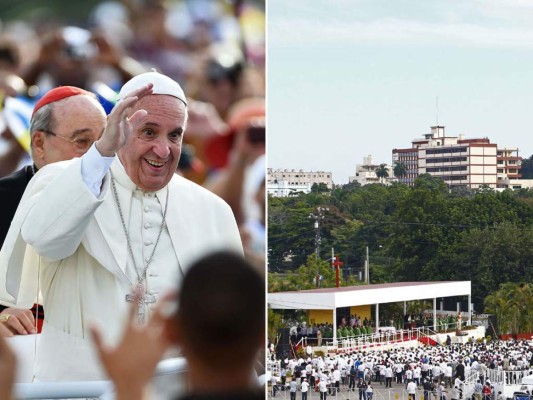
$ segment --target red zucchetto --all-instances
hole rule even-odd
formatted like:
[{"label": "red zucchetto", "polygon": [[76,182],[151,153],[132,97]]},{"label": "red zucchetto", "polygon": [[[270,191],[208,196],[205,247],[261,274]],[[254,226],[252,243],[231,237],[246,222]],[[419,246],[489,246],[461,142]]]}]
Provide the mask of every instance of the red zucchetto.
[{"label": "red zucchetto", "polygon": [[78,95],[92,95],[92,93],[80,88],[72,86],[60,86],[49,91],[37,102],[33,110],[32,114],[32,118],[37,111],[42,107],[48,104],[73,96]]}]

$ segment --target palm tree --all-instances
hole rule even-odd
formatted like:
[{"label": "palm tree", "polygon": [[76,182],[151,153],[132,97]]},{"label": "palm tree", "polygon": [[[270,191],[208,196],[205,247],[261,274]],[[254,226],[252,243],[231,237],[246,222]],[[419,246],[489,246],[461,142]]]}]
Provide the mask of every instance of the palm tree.
[{"label": "palm tree", "polygon": [[532,321],[533,317],[532,307],[533,305],[533,287],[527,283],[515,283],[509,282],[501,285],[498,291],[488,296],[485,300],[487,311],[496,315],[500,329],[500,334],[511,333],[515,334],[531,332],[533,325]]},{"label": "palm tree", "polygon": [[493,293],[485,298],[486,311],[495,315],[498,322],[499,330],[498,334],[503,334],[508,333],[509,329],[509,325],[508,321],[506,317],[506,300],[503,295],[503,292],[500,290],[494,293]]},{"label": "palm tree", "polygon": [[383,182],[383,178],[387,178],[389,175],[388,169],[386,164],[385,163],[381,163],[378,168],[376,168],[375,172],[377,177],[379,178],[381,184]]},{"label": "palm tree", "polygon": [[397,163],[394,166],[393,173],[394,171],[394,176],[400,178],[406,175],[407,173],[407,169],[405,164],[401,162]]}]

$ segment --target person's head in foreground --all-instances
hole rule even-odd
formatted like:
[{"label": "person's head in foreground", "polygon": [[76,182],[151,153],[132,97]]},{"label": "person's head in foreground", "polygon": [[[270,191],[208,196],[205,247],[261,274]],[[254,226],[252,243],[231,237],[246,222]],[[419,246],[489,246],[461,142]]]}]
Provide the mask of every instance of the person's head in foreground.
[{"label": "person's head in foreground", "polygon": [[179,307],[175,315],[167,322],[167,331],[170,341],[180,346],[188,364],[192,392],[242,392],[246,390],[257,390],[258,384],[253,372],[254,364],[264,342],[265,322],[265,289],[264,278],[240,256],[226,252],[218,252],[201,259],[190,268],[184,278],[178,300]]}]

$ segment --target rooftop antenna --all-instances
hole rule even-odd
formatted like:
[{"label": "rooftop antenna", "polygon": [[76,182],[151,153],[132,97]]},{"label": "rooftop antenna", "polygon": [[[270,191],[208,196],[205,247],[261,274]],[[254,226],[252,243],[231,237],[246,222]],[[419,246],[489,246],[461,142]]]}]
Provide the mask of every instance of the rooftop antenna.
[{"label": "rooftop antenna", "polygon": [[436,126],[439,126],[439,111],[438,96],[436,98]]}]

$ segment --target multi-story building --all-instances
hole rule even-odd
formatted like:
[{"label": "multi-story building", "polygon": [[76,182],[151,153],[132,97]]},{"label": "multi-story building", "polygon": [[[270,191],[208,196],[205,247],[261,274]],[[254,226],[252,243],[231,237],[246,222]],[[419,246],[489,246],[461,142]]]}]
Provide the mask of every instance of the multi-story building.
[{"label": "multi-story building", "polygon": [[309,193],[313,185],[323,183],[331,190],[333,187],[333,180],[331,172],[319,171],[307,171],[291,169],[277,169],[267,168],[267,193],[277,197],[285,197],[298,192]]},{"label": "multi-story building", "polygon": [[478,188],[483,185],[496,189],[498,185],[498,181],[502,181],[508,178],[519,178],[519,174],[521,159],[518,155],[518,148],[506,148],[498,149],[497,144],[493,143],[487,138],[465,139],[463,135],[455,137],[445,135],[445,128],[441,126],[435,126],[431,128],[431,133],[425,134],[423,138],[413,140],[411,149],[392,149],[393,163],[404,163],[407,172],[404,176],[398,177],[399,181],[408,184],[412,184],[417,176],[425,173],[442,178],[449,187],[456,186],[465,186],[471,188]]},{"label": "multi-story building", "polygon": [[368,184],[379,183],[390,184],[394,179],[394,175],[393,168],[389,165],[385,165],[387,170],[388,176],[385,178],[379,178],[376,172],[380,167],[382,165],[373,163],[372,155],[366,156],[368,157],[363,157],[363,164],[356,164],[355,176],[349,177],[349,182],[357,182],[363,186]]},{"label": "multi-story building", "polygon": [[397,177],[398,181],[409,185],[413,184],[415,179],[418,175],[418,148],[407,148],[405,149],[393,149],[393,155],[392,159],[394,165],[398,163],[404,164],[405,168],[405,174],[401,176]]},{"label": "multi-story building", "polygon": [[518,156],[518,148],[498,148],[497,153],[497,184],[498,188],[509,188],[509,181],[518,179],[522,176],[520,173],[521,166],[521,162],[522,158]]}]

